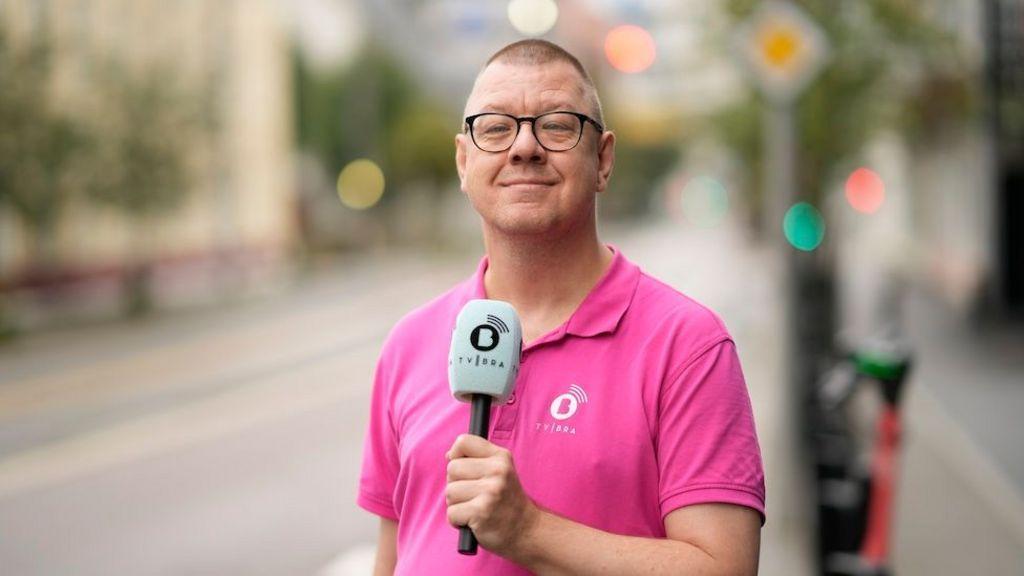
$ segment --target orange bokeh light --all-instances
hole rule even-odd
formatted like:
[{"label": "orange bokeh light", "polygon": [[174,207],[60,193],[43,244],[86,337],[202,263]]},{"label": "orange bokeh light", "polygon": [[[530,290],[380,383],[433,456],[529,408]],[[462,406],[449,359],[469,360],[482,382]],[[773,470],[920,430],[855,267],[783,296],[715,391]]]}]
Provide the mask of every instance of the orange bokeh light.
[{"label": "orange bokeh light", "polygon": [[845,193],[847,201],[856,211],[866,214],[873,214],[880,208],[884,201],[885,197],[884,183],[877,173],[867,168],[858,168],[848,178],[845,185]]},{"label": "orange bokeh light", "polygon": [[799,32],[788,27],[777,25],[763,31],[759,36],[759,41],[762,52],[769,63],[778,68],[784,68],[790,66],[802,48]]},{"label": "orange bokeh light", "polygon": [[604,46],[606,56],[613,67],[620,71],[628,73],[637,73],[645,70],[653,64],[656,56],[656,48],[652,35],[646,30],[636,25],[621,25],[612,29],[607,35]]}]

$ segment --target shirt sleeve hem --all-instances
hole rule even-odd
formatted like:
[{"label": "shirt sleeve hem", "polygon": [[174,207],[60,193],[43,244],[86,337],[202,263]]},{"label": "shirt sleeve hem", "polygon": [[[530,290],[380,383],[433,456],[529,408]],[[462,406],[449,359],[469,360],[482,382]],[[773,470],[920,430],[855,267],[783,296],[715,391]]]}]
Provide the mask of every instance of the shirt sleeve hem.
[{"label": "shirt sleeve hem", "polygon": [[393,507],[386,499],[363,492],[359,492],[356,501],[357,505],[370,513],[396,521],[400,520],[395,512]]},{"label": "shirt sleeve hem", "polygon": [[765,506],[763,497],[759,491],[746,486],[727,484],[711,484],[682,489],[662,499],[661,507],[662,521],[672,511],[689,505],[709,503],[723,503],[744,506],[757,511],[761,517],[761,525],[766,522]]}]

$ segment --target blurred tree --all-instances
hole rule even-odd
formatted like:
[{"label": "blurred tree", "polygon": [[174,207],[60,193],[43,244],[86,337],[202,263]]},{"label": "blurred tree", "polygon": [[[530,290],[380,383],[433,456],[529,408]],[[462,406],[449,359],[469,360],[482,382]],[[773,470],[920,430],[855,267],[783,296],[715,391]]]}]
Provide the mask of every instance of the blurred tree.
[{"label": "blurred tree", "polygon": [[309,67],[300,50],[294,49],[293,54],[294,69],[295,115],[296,135],[299,147],[313,154],[322,164],[326,171],[337,174],[344,165],[344,159],[355,157],[357,150],[350,149],[354,143],[342,131],[345,70],[322,71]]},{"label": "blurred tree", "polygon": [[[0,128],[0,210],[9,209],[29,232],[29,260],[34,268],[31,274],[42,275],[51,273],[57,265],[55,230],[61,214],[75,190],[75,169],[84,165],[82,157],[89,144],[88,135],[70,118],[57,111],[51,102],[50,73],[52,46],[48,33],[36,34],[23,45],[15,45],[8,36],[6,26],[0,23]],[[0,341],[11,337],[17,332],[6,308],[4,293],[0,290]]]},{"label": "blurred tree", "polygon": [[[455,176],[453,137],[458,128],[457,114],[433,100],[417,85],[399,63],[384,50],[370,45],[349,69],[317,70],[308,65],[299,51],[295,52],[296,129],[299,146],[319,160],[325,171],[333,178],[350,162],[358,158],[368,158],[379,164],[386,176],[386,191],[380,203],[386,209],[414,189],[428,189],[436,197],[448,189]],[[384,218],[385,225],[398,225],[393,218]],[[437,215],[423,214],[427,219]],[[334,190],[324,190],[334,195]]]},{"label": "blurred tree", "polygon": [[456,122],[430,103],[420,100],[403,107],[388,130],[385,145],[387,164],[390,168],[388,173],[398,185],[420,182],[429,184],[434,190],[440,192],[455,177],[455,150],[454,141]]},{"label": "blurred tree", "polygon": [[[953,34],[931,18],[933,3],[901,0],[865,0],[857,2],[836,2],[828,0],[793,0],[823,29],[830,46],[829,59],[819,75],[793,103],[796,141],[796,188],[793,201],[804,201],[821,208],[828,186],[844,175],[838,172],[856,161],[867,143],[882,129],[899,131],[908,143],[931,141],[968,120],[977,101],[972,92],[972,74]],[[792,348],[805,356],[797,361],[804,373],[796,378],[807,384],[813,380],[813,366],[828,352],[834,332],[835,298],[831,235],[826,236],[823,245],[812,253],[792,252],[790,275],[796,322],[797,342]],[[708,126],[720,140],[733,149],[745,170],[746,188],[751,194],[755,227],[765,222],[757,213],[764,209],[764,115],[768,103],[752,89],[747,97],[715,114]],[[760,0],[729,0],[725,10],[736,23],[749,18],[760,4]]]},{"label": "blurred tree", "polygon": [[[207,108],[201,107],[196,96],[174,88],[179,76],[172,67],[161,63],[142,70],[128,69],[116,59],[57,53],[46,19],[42,18],[37,28],[18,42],[11,40],[6,22],[0,22],[0,160],[0,208],[8,208],[30,233],[28,277],[46,279],[58,273],[56,230],[66,205],[75,198],[112,208],[124,214],[134,233],[132,251],[138,255],[125,277],[126,308],[133,314],[150,308],[148,243],[157,216],[179,207],[187,192],[197,154],[193,147],[201,130],[211,129],[217,121]],[[57,106],[52,81],[56,65],[79,65],[86,68],[86,84],[77,93],[73,102],[63,101]],[[0,316],[0,333],[5,332]]]},{"label": "blurred tree", "polygon": [[[930,140],[969,117],[975,105],[971,72],[952,34],[930,19],[930,3],[899,0],[868,0],[838,3],[827,0],[801,0],[796,2],[824,29],[830,44],[830,58],[820,74],[794,104],[799,163],[797,169],[799,199],[819,206],[830,179],[837,178],[836,170],[855,160],[869,140],[882,128],[899,130],[911,143]],[[747,185],[755,207],[763,205],[763,162],[762,111],[767,103],[752,90],[748,97],[720,111],[711,121],[710,128],[735,151],[747,169]],[[737,23],[749,17],[761,2],[757,0],[729,0],[726,10]]]},{"label": "blurred tree", "polygon": [[107,64],[104,79],[97,87],[107,104],[91,127],[97,137],[95,156],[98,161],[89,181],[87,191],[91,199],[119,210],[129,217],[146,220],[179,207],[187,195],[194,160],[191,148],[195,143],[202,126],[200,112],[192,97],[174,90],[167,79],[175,77],[173,70],[165,66],[153,66],[140,73],[130,73],[114,64]]},{"label": "blurred tree", "polygon": [[45,271],[56,265],[54,232],[61,213],[75,190],[77,170],[85,164],[82,158],[90,143],[89,135],[70,118],[56,110],[52,104],[50,84],[51,45],[47,34],[34,35],[25,46],[17,46],[10,42],[4,27],[0,26],[0,99],[0,173],[0,206],[10,208],[30,233],[29,260]]},{"label": "blurred tree", "polygon": [[150,283],[153,235],[156,229],[157,218],[179,208],[186,199],[201,159],[197,153],[205,135],[215,128],[217,120],[203,99],[168,80],[177,77],[174,67],[167,63],[154,63],[139,69],[130,70],[113,59],[96,65],[94,90],[101,95],[99,109],[89,124],[93,136],[92,167],[83,183],[88,198],[100,205],[110,207],[123,214],[131,224],[133,248],[136,256],[125,276],[126,310],[133,315],[145,312],[152,307]]},{"label": "blurred tree", "polygon": [[644,214],[651,209],[651,197],[658,188],[658,183],[679,160],[680,152],[680,143],[673,141],[653,143],[637,143],[626,135],[618,135],[615,145],[615,163],[609,192],[600,198],[600,208],[603,216],[620,217],[636,217]]}]

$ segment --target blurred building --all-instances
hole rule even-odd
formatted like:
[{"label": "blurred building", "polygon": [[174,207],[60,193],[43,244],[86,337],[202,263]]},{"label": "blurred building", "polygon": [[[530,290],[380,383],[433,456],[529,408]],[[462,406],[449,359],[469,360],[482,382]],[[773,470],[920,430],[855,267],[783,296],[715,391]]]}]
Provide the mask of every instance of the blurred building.
[{"label": "blurred building", "polygon": [[995,257],[998,273],[995,284],[995,298],[1006,303],[1008,308],[1019,315],[1024,311],[1024,233],[1020,224],[1024,214],[1024,202],[1020,190],[1024,182],[1024,56],[1024,3],[1019,0],[990,0],[987,7],[986,33],[989,49],[988,66],[991,95],[992,127],[995,155],[995,181],[997,193],[996,207],[998,218],[994,236],[998,247]]},{"label": "blurred building", "polygon": [[295,240],[293,184],[290,44],[276,2],[256,0],[185,1],[131,0],[21,0],[0,3],[0,19],[13,46],[25,46],[44,35],[52,45],[51,81],[55,105],[72,116],[90,116],[103,108],[96,96],[111,78],[100,73],[112,63],[127,76],[155,71],[204,118],[205,127],[184,143],[193,170],[181,204],[141,223],[128,216],[75,194],[64,210],[51,240],[53,260],[42,278],[32,256],[30,231],[13,212],[0,207],[0,283],[8,292],[52,282],[63,286],[113,279],[141,258],[152,263],[162,279],[177,279],[154,286],[217,284],[217,274],[276,266]]}]

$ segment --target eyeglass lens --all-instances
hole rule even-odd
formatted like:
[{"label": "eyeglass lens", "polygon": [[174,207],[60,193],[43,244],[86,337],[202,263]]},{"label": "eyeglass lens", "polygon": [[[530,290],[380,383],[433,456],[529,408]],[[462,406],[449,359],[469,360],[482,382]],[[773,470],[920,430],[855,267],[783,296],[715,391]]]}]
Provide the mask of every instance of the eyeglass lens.
[{"label": "eyeglass lens", "polygon": [[[581,134],[582,123],[578,117],[567,113],[555,112],[539,116],[532,124],[533,133],[541,145],[552,151],[563,151],[573,148],[577,143]],[[473,140],[482,150],[492,152],[503,151],[511,147],[518,133],[518,122],[511,117],[499,114],[485,114],[476,118],[471,127]]]}]

